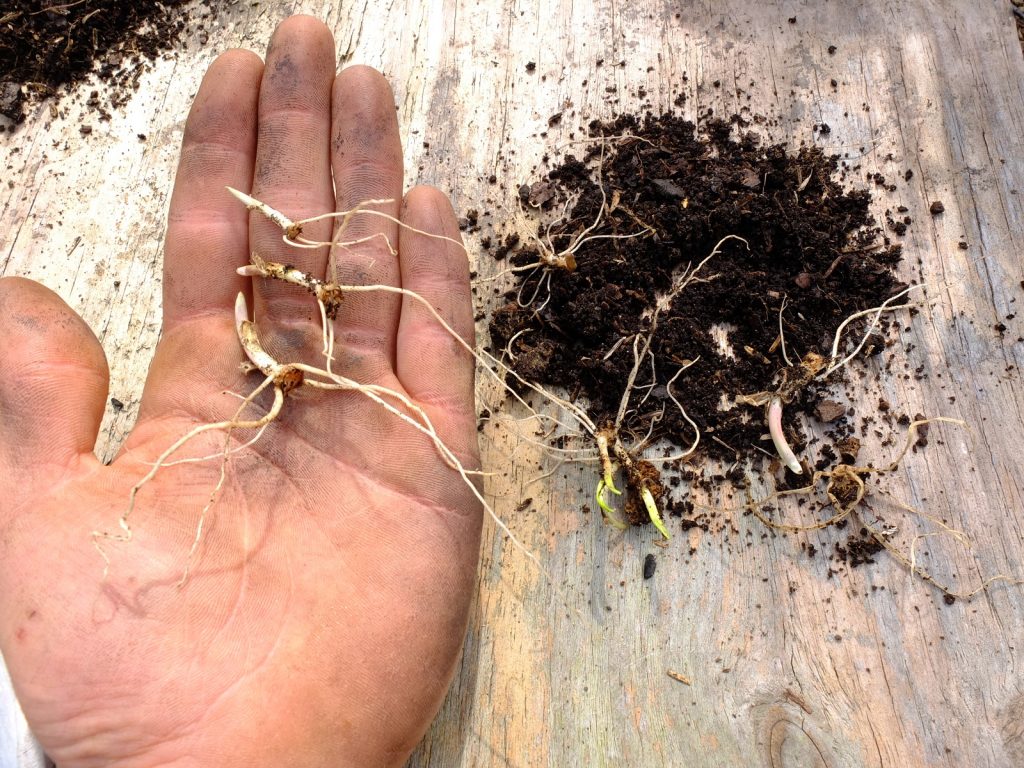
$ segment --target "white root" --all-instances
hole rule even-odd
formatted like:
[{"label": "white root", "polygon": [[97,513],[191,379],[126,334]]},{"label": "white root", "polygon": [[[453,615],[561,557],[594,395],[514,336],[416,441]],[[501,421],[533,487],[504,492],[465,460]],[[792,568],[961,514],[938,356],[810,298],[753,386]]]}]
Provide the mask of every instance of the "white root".
[{"label": "white root", "polygon": [[[551,232],[557,222],[553,219],[546,227],[542,238],[537,234],[525,222],[520,215],[516,222],[522,222],[521,229],[526,231],[527,236],[537,246],[538,260],[532,263],[506,269],[491,277],[479,279],[478,283],[487,282],[497,279],[505,275],[540,269],[544,272],[541,276],[529,300],[523,303],[523,291],[529,280],[529,276],[521,283],[516,302],[522,307],[532,306],[543,288],[548,288],[548,297],[536,311],[540,311],[550,301],[550,279],[552,270],[575,271],[577,267],[577,253],[588,243],[598,240],[623,240],[636,238],[651,234],[654,230],[638,221],[645,229],[627,234],[592,234],[600,227],[605,214],[609,211],[605,189],[599,177],[597,185],[601,195],[601,204],[593,221],[581,231],[573,237],[569,245],[560,250],[555,246]],[[566,221],[570,206],[574,201],[570,198],[565,203],[560,221]],[[602,159],[604,149],[602,145]]]},{"label": "white root", "polygon": [[802,465],[786,439],[782,423],[782,401],[778,396],[774,396],[769,403],[767,417],[770,435],[777,452],[785,465],[795,474],[799,475],[803,473]]},{"label": "white root", "polygon": [[[133,535],[130,518],[136,506],[138,494],[144,486],[150,482],[171,456],[196,437],[205,432],[217,430],[255,429],[260,430],[275,420],[280,413],[284,400],[284,392],[280,387],[274,386],[274,402],[269,411],[262,417],[256,420],[246,421],[231,420],[199,425],[177,440],[160,455],[147,473],[130,489],[128,505],[118,520],[123,533],[117,534],[101,531],[92,531],[93,544],[105,561],[104,578],[106,578],[110,564],[110,558],[100,544],[100,540],[105,539],[123,542],[131,542]],[[272,379],[267,378],[256,388],[239,408],[238,413],[248,406],[261,392],[274,383]]]},{"label": "white root", "polygon": [[784,297],[778,313],[779,338],[783,359],[787,367],[792,367],[792,363],[789,358],[787,353],[783,323],[783,314],[787,304],[787,298]]},{"label": "white root", "polygon": [[[890,303],[902,297],[917,289],[924,288],[926,284],[922,283],[909,286],[883,302],[880,306],[863,310],[850,315],[838,327],[835,334],[829,358],[832,364],[818,374],[818,378],[824,379],[832,373],[846,365],[857,356],[876,327],[882,313],[889,311],[895,311],[907,308],[912,305],[902,304],[894,306]],[[867,315],[873,316],[859,343],[854,350],[840,360],[839,348],[843,333],[848,325],[852,322]]]},{"label": "white root", "polygon": [[685,409],[676,397],[672,391],[672,386],[678,377],[688,368],[697,362],[700,358],[698,357],[679,368],[666,385],[667,394],[678,409],[683,417],[694,431],[695,435],[691,444],[685,451],[670,456],[653,458],[648,460],[653,463],[669,463],[683,460],[693,454],[700,442],[701,434],[699,427],[687,413]]},{"label": "white root", "polygon": [[[801,385],[813,379],[823,380],[836,371],[846,366],[859,354],[877,325],[882,313],[908,308],[913,305],[907,304],[891,304],[916,289],[923,288],[927,284],[915,284],[906,288],[884,301],[881,305],[856,312],[845,318],[838,327],[834,336],[829,358],[825,360],[810,353],[802,362],[802,367],[807,371],[806,377],[800,380]],[[768,403],[767,420],[771,437],[779,457],[790,470],[801,475],[802,470],[799,460],[788,444],[782,426],[782,415],[783,401],[792,397],[793,387],[784,387],[775,393],[759,393],[753,396],[742,396],[737,400],[751,404]],[[845,330],[851,322],[866,316],[872,316],[859,342],[851,352],[841,358],[839,350]],[[787,303],[784,299],[778,314],[779,336],[783,356],[789,369],[794,367],[787,357],[782,316]]]}]

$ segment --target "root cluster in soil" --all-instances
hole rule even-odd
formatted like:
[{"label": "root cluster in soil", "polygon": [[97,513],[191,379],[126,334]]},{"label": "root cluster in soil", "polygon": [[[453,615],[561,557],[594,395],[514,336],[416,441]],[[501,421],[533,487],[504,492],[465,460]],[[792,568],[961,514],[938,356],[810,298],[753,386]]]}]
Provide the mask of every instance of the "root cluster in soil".
[{"label": "root cluster in soil", "polygon": [[[599,427],[613,422],[636,361],[633,339],[650,337],[649,353],[633,383],[630,411],[618,430],[636,438],[662,438],[674,446],[688,445],[694,433],[670,395],[676,395],[703,436],[698,454],[730,463],[771,451],[763,405],[742,402],[745,395],[788,390],[785,429],[798,451],[802,446],[794,414],[830,421],[837,444],[853,432],[848,411],[829,399],[831,389],[850,372],[844,367],[825,378],[802,375],[800,361],[829,358],[836,330],[851,314],[880,305],[907,287],[894,274],[902,254],[870,212],[870,191],[849,189],[846,176],[860,170],[814,147],[765,144],[740,121],[707,120],[698,127],[678,116],[623,117],[590,126],[592,136],[608,139],[584,144],[578,157],[568,156],[543,179],[519,190],[525,209],[533,208],[541,220],[537,237],[514,238],[492,251],[506,269],[541,263],[540,267],[514,272],[506,304],[493,314],[489,327],[494,351],[506,349],[508,363],[523,379],[566,389]],[[592,234],[634,236],[586,240],[573,254],[571,268],[554,266],[550,255],[571,247],[598,218],[601,223]],[[673,288],[727,236],[732,236],[668,303]],[[877,354],[885,347],[885,317],[860,354]],[[839,350],[845,355],[865,331],[866,318],[848,327],[850,342]],[[667,383],[686,366],[670,390]]]},{"label": "root cluster in soil", "polygon": [[121,105],[137,86],[143,63],[177,44],[186,28],[185,0],[164,0],[160,2],[130,2],[126,0],[80,0],[68,2],[49,0],[6,0],[0,10],[0,113],[16,122],[22,121],[26,102],[56,94],[62,86],[77,84],[94,74],[112,88],[107,97],[110,108]]}]

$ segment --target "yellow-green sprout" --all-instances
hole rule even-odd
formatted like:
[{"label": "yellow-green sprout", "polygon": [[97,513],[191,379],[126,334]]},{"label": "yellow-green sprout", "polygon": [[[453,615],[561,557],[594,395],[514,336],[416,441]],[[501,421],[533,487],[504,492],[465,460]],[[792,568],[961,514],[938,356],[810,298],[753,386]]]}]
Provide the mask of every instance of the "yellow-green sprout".
[{"label": "yellow-green sprout", "polygon": [[657,505],[652,493],[647,487],[643,487],[641,491],[641,497],[652,523],[667,541],[671,538],[658,510]]},{"label": "yellow-green sprout", "polygon": [[625,530],[628,527],[626,522],[621,519],[610,505],[604,500],[604,493],[606,489],[611,491],[617,495],[621,495],[621,491],[616,488],[603,477],[598,484],[596,494],[596,501],[610,523],[615,527],[621,530]]}]

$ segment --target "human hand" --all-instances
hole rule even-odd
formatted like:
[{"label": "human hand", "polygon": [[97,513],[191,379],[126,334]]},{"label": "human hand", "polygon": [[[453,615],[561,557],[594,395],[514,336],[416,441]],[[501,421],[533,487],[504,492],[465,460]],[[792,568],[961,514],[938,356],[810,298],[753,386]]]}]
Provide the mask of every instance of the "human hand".
[{"label": "human hand", "polygon": [[[392,93],[379,73],[354,66],[337,75],[331,32],[313,18],[295,17],[280,24],[268,48],[266,67],[254,54],[232,50],[211,65],[189,115],[169,216],[165,253],[163,334],[148,377],[136,426],[115,462],[103,467],[92,452],[107,397],[108,372],[100,345],[81,319],[48,289],[24,279],[0,279],[0,644],[30,726],[58,766],[369,766],[401,764],[426,730],[447,689],[462,642],[478,556],[481,515],[475,497],[425,437],[359,393],[297,390],[259,440],[232,456],[226,482],[208,516],[189,577],[179,589],[200,514],[219,478],[220,460],[163,467],[139,492],[130,541],[100,540],[110,562],[107,577],[91,533],[117,530],[131,490],[168,446],[197,425],[229,418],[260,379],[242,374],[232,306],[239,290],[249,296],[264,341],[280,360],[314,359],[320,350],[320,316],[310,296],[293,286],[237,276],[251,251],[323,276],[328,250],[292,250],[269,222],[249,213],[224,191],[227,184],[247,191],[294,218],[350,208],[369,198],[395,198],[394,205],[379,207],[421,231],[459,238],[451,205],[436,189],[414,188],[401,203],[402,155]],[[347,295],[336,323],[335,372],[402,392],[426,411],[447,446],[471,469],[478,465],[473,397],[473,360],[417,303],[390,293]],[[394,257],[378,236],[337,257],[339,282],[400,285],[424,296],[466,340],[473,335],[467,259],[460,248],[374,217],[355,216],[345,234],[351,240],[382,232],[401,254]],[[221,453],[225,436],[220,431],[199,435],[177,458]],[[306,227],[307,236],[330,240],[330,221]],[[240,431],[231,437],[237,447],[254,436]],[[267,392],[248,413],[267,408]]]}]

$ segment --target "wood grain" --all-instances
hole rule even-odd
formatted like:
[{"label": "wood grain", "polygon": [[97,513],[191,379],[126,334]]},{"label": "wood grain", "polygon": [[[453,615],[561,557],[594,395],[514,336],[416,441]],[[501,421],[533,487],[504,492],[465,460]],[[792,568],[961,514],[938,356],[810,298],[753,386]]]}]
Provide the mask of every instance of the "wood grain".
[{"label": "wood grain", "polygon": [[[1024,450],[1024,323],[1015,317],[1024,307],[1024,63],[1007,3],[909,0],[675,2],[460,0],[341,3],[227,3],[208,39],[157,63],[124,114],[79,135],[80,107],[66,101],[52,120],[45,106],[14,134],[0,138],[0,274],[33,276],[59,292],[97,330],[112,366],[111,394],[127,407],[108,411],[97,452],[111,457],[131,424],[160,323],[160,242],[184,116],[207,63],[225,46],[263,47],[277,21],[292,9],[318,15],[334,29],[342,60],[376,65],[392,79],[405,139],[408,182],[434,183],[452,193],[458,210],[479,209],[486,232],[511,230],[517,185],[536,178],[542,157],[564,149],[590,119],[643,108],[666,110],[684,93],[686,115],[748,109],[773,119],[760,129],[772,140],[815,143],[848,156],[852,183],[866,186],[865,173],[882,173],[897,190],[876,189],[878,213],[904,205],[913,221],[905,243],[904,277],[930,284],[921,313],[902,324],[890,373],[869,377],[851,394],[867,414],[881,395],[901,412],[960,417],[968,426],[933,425],[928,449],[914,454],[868,498],[863,519],[898,524],[901,547],[936,526],[897,507],[902,501],[967,533],[971,549],[946,536],[918,542],[918,563],[957,589],[971,590],[992,573],[1024,574],[1024,493],[1018,470]],[[482,435],[494,506],[547,570],[547,577],[489,527],[482,554],[480,584],[462,664],[440,716],[409,764],[416,766],[653,765],[722,766],[1015,766],[1024,763],[1024,683],[1018,670],[1024,637],[1022,588],[1003,585],[951,606],[889,556],[852,571],[828,559],[850,530],[778,535],[751,517],[717,512],[708,531],[678,529],[668,549],[656,548],[652,530],[617,533],[583,510],[595,482],[590,464],[553,466],[512,430],[492,424]],[[468,244],[482,278],[496,270],[472,235]],[[867,457],[882,464],[897,448],[867,440]],[[809,523],[811,513],[780,503],[779,518]],[[641,580],[642,558],[651,551],[659,564],[652,580]],[[927,213],[933,199],[945,203],[941,217]],[[727,487],[707,505],[729,504]]]}]

